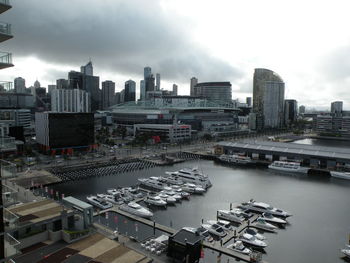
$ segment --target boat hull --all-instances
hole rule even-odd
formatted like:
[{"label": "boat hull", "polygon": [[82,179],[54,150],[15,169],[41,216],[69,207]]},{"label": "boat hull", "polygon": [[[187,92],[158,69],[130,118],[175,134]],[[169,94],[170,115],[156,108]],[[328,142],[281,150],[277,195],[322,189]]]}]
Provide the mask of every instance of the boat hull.
[{"label": "boat hull", "polygon": [[350,173],[340,172],[332,171],[330,172],[332,177],[343,179],[350,180]]}]

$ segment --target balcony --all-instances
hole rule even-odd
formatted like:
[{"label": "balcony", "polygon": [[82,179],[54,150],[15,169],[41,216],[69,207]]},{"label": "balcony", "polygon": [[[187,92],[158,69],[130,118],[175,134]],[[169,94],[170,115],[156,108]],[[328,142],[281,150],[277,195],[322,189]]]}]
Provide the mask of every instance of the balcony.
[{"label": "balcony", "polygon": [[0,0],[0,14],[8,10],[9,9],[13,7],[11,6],[9,0]]},{"label": "balcony", "polygon": [[4,211],[4,215],[5,231],[8,231],[17,228],[18,226],[19,221],[19,217],[13,213],[9,210],[5,208]]},{"label": "balcony", "polygon": [[8,186],[3,184],[2,187],[2,192],[3,206],[7,207],[17,203],[18,192],[14,189]]},{"label": "balcony", "polygon": [[[1,180],[12,178],[17,176],[17,169],[16,164],[4,160],[0,160],[1,170]],[[0,144],[0,149],[1,147],[1,142]]]},{"label": "balcony", "polygon": [[13,38],[13,36],[11,32],[11,24],[6,23],[4,22],[0,22],[0,42],[6,41],[7,40]]},{"label": "balcony", "polygon": [[12,54],[10,53],[4,52],[0,52],[0,69],[3,69],[14,66],[12,63]]},{"label": "balcony", "polygon": [[6,233],[5,236],[5,258],[13,257],[14,256],[20,253],[20,251],[18,248],[18,247],[20,244],[21,243],[10,235],[11,234]]}]

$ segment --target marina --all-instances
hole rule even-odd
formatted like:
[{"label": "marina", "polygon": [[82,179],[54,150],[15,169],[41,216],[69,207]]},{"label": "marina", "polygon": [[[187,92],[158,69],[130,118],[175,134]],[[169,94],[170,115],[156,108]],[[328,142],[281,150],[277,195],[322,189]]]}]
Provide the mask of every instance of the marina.
[{"label": "marina", "polygon": [[[225,209],[232,200],[249,200],[253,195],[256,199],[266,201],[292,211],[295,216],[289,222],[288,230],[280,229],[278,235],[269,233],[264,231],[267,236],[269,243],[266,255],[263,255],[263,259],[270,262],[287,262],[285,255],[288,255],[287,244],[298,247],[297,239],[293,237],[295,233],[312,231],[309,226],[303,227],[304,223],[312,219],[299,208],[302,203],[290,203],[291,193],[282,186],[287,183],[295,192],[292,196],[296,195],[300,196],[300,187],[295,188],[293,185],[302,183],[307,186],[313,194],[314,199],[316,193],[323,193],[328,188],[332,189],[337,188],[338,180],[334,180],[311,177],[304,175],[295,175],[291,176],[281,175],[277,172],[264,169],[226,167],[209,161],[194,160],[185,163],[186,167],[196,166],[200,165],[201,169],[207,173],[212,181],[213,185],[204,196],[199,196],[193,195],[190,202],[182,202],[181,205],[168,206],[166,210],[162,209],[158,209],[154,210],[154,216],[152,220],[163,226],[173,229],[179,229],[184,226],[196,226],[201,218],[208,219],[214,219],[216,209]],[[104,191],[112,186],[117,184],[122,186],[135,185],[137,178],[143,178],[149,176],[159,176],[170,170],[168,167],[155,167],[147,170],[141,170],[120,174],[116,177],[112,176],[105,176],[101,182],[101,178],[92,178],[87,181],[85,180],[79,182],[81,189],[80,193],[75,192],[75,196],[82,198],[86,195]],[[328,240],[319,238],[315,245],[322,246],[322,243],[327,243],[327,246],[334,247],[334,253],[339,253],[339,247],[343,246],[346,236],[342,239],[338,236],[337,240],[341,241],[340,244],[331,238],[332,245],[328,244]],[[74,193],[71,182],[59,185],[55,185],[56,189],[66,194]],[[322,258],[330,258],[321,262],[333,262],[337,255],[330,256],[328,248],[328,254]],[[309,256],[305,255],[290,255],[290,258],[299,258],[299,263]],[[335,231],[329,232],[333,228],[329,226],[327,233],[329,237],[334,236]],[[218,241],[217,244],[207,243],[211,246],[211,250],[221,246]],[[178,164],[170,169],[175,170],[184,167],[184,164]],[[260,188],[254,188],[255,184],[264,185],[264,191]],[[243,188],[250,189],[248,188],[253,187],[250,191],[244,192],[239,189]],[[341,218],[346,218],[349,212],[344,211]],[[268,189],[271,193],[269,198],[266,199],[266,192]],[[212,258],[211,252],[205,252],[206,257]],[[152,227],[153,221],[147,221],[149,227]],[[315,191],[311,191],[313,185],[319,190]],[[221,258],[225,261],[225,253]],[[250,222],[253,227],[256,222]],[[338,195],[343,191],[337,190]],[[305,203],[309,207],[310,201]],[[179,213],[186,216],[179,217]],[[241,182],[238,184],[231,184],[235,182]],[[312,257],[317,259],[317,254]],[[225,244],[229,245],[231,241],[229,241]],[[310,218],[304,221],[303,218]],[[317,220],[313,223],[317,225]],[[337,223],[337,227],[342,225]],[[258,172],[259,176],[254,175]],[[249,187],[244,185],[249,184]],[[312,248],[312,243],[309,242]]]}]

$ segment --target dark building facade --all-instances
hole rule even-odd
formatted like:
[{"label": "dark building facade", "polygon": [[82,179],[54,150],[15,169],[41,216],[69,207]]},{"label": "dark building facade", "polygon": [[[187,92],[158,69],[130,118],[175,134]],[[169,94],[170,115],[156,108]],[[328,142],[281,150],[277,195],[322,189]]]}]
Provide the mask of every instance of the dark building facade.
[{"label": "dark building facade", "polygon": [[48,151],[51,150],[78,149],[84,149],[88,148],[94,144],[94,115],[91,113],[65,113],[43,112],[35,114],[36,122],[36,133],[37,143],[41,146],[42,150]]},{"label": "dark building facade", "polygon": [[292,125],[293,123],[297,121],[297,109],[298,109],[297,105],[297,101],[295,100],[285,100],[285,105],[284,109],[285,117],[285,124],[288,126]]},{"label": "dark building facade", "polygon": [[125,82],[125,89],[124,98],[124,102],[136,101],[136,82],[135,82],[131,80]]},{"label": "dark building facade", "polygon": [[199,83],[194,86],[194,96],[198,96],[206,98],[209,100],[218,101],[224,101],[231,102],[232,100],[232,86],[230,82],[205,82],[203,83]]}]

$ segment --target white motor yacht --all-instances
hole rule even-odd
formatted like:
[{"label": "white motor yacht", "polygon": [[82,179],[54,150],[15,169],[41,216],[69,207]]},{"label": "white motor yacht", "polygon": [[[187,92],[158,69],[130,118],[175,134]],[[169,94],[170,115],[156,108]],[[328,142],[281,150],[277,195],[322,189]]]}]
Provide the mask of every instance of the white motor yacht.
[{"label": "white motor yacht", "polygon": [[350,245],[346,245],[346,248],[342,249],[341,250],[342,253],[349,259],[350,259]]},{"label": "white motor yacht", "polygon": [[256,221],[256,226],[261,227],[266,229],[270,229],[268,230],[273,231],[277,229],[277,227],[275,225],[268,223],[261,217],[259,217]]},{"label": "white motor yacht", "polygon": [[211,225],[216,224],[220,226],[226,231],[232,231],[234,229],[230,222],[225,220],[208,220],[207,223]]},{"label": "white motor yacht", "polygon": [[114,188],[109,188],[111,189],[107,189],[107,193],[113,195],[119,194],[120,192],[120,191]]},{"label": "white motor yacht", "polygon": [[252,250],[244,246],[243,242],[239,240],[234,243],[227,246],[228,249],[231,249],[238,252],[243,254],[248,255],[253,252],[252,251]]},{"label": "white motor yacht", "polygon": [[283,225],[287,224],[287,221],[277,217],[275,217],[270,213],[266,212],[262,214],[262,218],[267,222],[273,223],[274,224]]},{"label": "white motor yacht", "polygon": [[335,171],[331,171],[330,173],[332,177],[343,179],[345,179],[350,180],[350,172],[345,172]]},{"label": "white motor yacht", "polygon": [[266,239],[264,235],[263,237],[263,235],[258,233],[257,231],[252,228],[246,228],[244,232],[245,233],[255,236],[256,238],[260,240],[264,240]]},{"label": "white motor yacht", "polygon": [[104,195],[103,199],[110,203],[119,205],[124,203],[125,202],[117,197],[118,196],[112,195]]},{"label": "white motor yacht", "polygon": [[204,188],[207,189],[207,188],[212,186],[212,184],[209,179],[208,176],[201,173],[195,168],[191,169],[185,168],[178,171],[172,172],[167,172],[165,173],[171,176],[176,177],[177,177],[177,180],[180,180],[186,183],[190,183],[199,185]]},{"label": "white motor yacht", "polygon": [[256,202],[256,201],[252,199],[248,202],[245,202],[240,205],[239,207],[245,209],[255,212],[261,213],[268,212],[275,216],[283,217],[287,217],[291,216],[291,214],[281,209],[276,208],[266,203],[260,202]]},{"label": "white motor yacht", "polygon": [[281,161],[274,161],[273,163],[268,166],[268,168],[275,170],[287,172],[300,173],[307,174],[310,168],[301,166],[300,162]]},{"label": "white motor yacht", "polygon": [[119,207],[120,210],[125,211],[140,217],[149,218],[153,216],[153,213],[148,209],[134,202],[129,202],[128,204],[124,204]]},{"label": "white motor yacht", "polygon": [[182,186],[182,188],[183,190],[190,193],[199,194],[203,194],[205,191],[205,189],[199,186],[194,184],[187,183]]},{"label": "white motor yacht", "polygon": [[245,233],[240,236],[239,236],[238,240],[239,240],[246,244],[247,245],[262,249],[266,247],[267,245],[268,244],[264,241],[257,239],[255,236]]},{"label": "white motor yacht", "polygon": [[163,183],[158,180],[158,177],[152,177],[148,178],[141,178],[137,180],[139,180],[141,185],[148,187],[152,189],[157,190],[159,191],[164,189],[167,185]]},{"label": "white motor yacht", "polygon": [[164,190],[160,192],[163,193],[167,195],[176,199],[176,201],[181,201],[182,197],[181,195],[175,192],[171,189],[172,190]]},{"label": "white motor yacht", "polygon": [[230,210],[218,210],[218,217],[228,220],[232,222],[241,223],[245,220],[245,218],[242,214],[237,212],[238,211]]},{"label": "white motor yacht", "polygon": [[214,240],[212,236],[210,235],[208,230],[202,227],[197,228],[189,227],[183,227],[182,229],[186,230],[186,231],[194,233],[198,233],[200,236],[204,236],[203,237],[206,241],[211,242]]},{"label": "white motor yacht", "polygon": [[247,156],[237,155],[222,155],[218,158],[223,162],[225,162],[229,164],[236,164],[241,165],[239,164],[245,165],[255,163],[251,158]]},{"label": "white motor yacht", "polygon": [[222,227],[216,224],[202,224],[201,226],[209,231],[209,233],[215,235],[219,237],[223,237],[226,236],[227,233],[224,231]]},{"label": "white motor yacht", "polygon": [[144,201],[146,203],[157,206],[166,206],[167,202],[162,199],[158,196],[147,196]]},{"label": "white motor yacht", "polygon": [[158,196],[162,199],[168,203],[166,204],[174,204],[176,203],[176,199],[175,198],[168,195],[164,193],[160,193],[156,196]]},{"label": "white motor yacht", "polygon": [[108,209],[114,206],[110,203],[104,200],[92,195],[93,196],[90,196],[86,197],[89,203],[103,210]]}]

